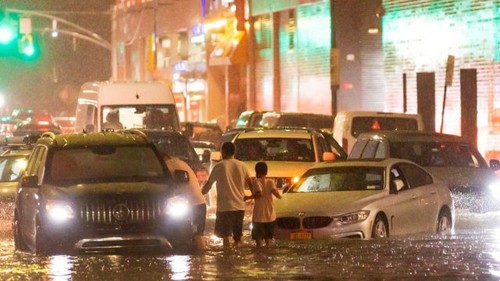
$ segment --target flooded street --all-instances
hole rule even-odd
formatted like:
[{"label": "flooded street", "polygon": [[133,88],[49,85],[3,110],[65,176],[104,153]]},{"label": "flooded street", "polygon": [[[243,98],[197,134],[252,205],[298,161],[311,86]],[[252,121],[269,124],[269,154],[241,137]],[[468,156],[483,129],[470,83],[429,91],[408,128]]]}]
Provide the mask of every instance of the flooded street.
[{"label": "flooded street", "polygon": [[[445,237],[427,235],[364,241],[358,240],[342,240],[303,242],[284,242],[278,241],[273,249],[255,250],[247,230],[244,245],[238,249],[224,250],[219,239],[208,238],[208,250],[194,255],[118,255],[38,256],[14,251],[14,245],[8,222],[3,220],[1,227],[0,254],[0,280],[241,280],[251,278],[255,280],[316,280],[321,279],[342,280],[500,280],[500,213],[473,214],[459,211],[456,218],[455,233]],[[209,220],[208,235],[212,234],[213,220]]]}]

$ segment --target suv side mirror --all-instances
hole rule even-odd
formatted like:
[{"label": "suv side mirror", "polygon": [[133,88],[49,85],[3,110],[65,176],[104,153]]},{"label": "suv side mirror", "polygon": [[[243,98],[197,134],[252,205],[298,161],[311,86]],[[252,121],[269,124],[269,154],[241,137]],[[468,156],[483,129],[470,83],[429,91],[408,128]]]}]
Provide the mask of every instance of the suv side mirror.
[{"label": "suv side mirror", "polygon": [[495,171],[499,170],[500,168],[500,161],[496,159],[491,159],[490,162],[490,168]]},{"label": "suv side mirror", "polygon": [[188,183],[189,181],[189,175],[187,171],[183,170],[177,170],[177,168],[174,172],[174,180],[178,183]]},{"label": "suv side mirror", "polygon": [[36,175],[32,175],[30,176],[26,176],[21,179],[21,187],[31,188],[36,187],[38,187],[38,178]]}]

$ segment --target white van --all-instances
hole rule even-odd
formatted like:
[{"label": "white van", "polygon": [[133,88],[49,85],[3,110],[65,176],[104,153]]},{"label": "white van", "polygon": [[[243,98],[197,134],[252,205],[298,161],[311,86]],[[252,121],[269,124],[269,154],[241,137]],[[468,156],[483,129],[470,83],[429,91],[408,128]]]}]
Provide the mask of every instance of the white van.
[{"label": "white van", "polygon": [[166,84],[159,82],[115,82],[105,81],[103,82],[88,82],[82,85],[79,95],[76,113],[75,128],[76,132],[87,131],[85,132],[101,131],[107,129],[120,129],[143,128],[149,129],[168,128],[175,131],[180,131],[180,125],[179,118],[173,94]]},{"label": "white van", "polygon": [[422,117],[420,114],[393,113],[389,112],[363,111],[341,111],[336,115],[333,127],[333,136],[336,141],[341,144],[345,151],[349,154],[354,144],[356,139],[361,133],[380,130],[413,130],[424,131],[424,125]]}]

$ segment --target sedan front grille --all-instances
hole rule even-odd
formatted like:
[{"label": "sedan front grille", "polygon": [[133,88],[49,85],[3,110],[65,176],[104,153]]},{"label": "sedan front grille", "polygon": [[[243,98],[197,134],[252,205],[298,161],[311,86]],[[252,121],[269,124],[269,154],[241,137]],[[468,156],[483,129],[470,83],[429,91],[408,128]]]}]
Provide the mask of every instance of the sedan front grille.
[{"label": "sedan front grille", "polygon": [[299,229],[300,227],[300,222],[299,218],[291,217],[279,217],[281,218],[277,218],[276,223],[279,228],[284,229]]},{"label": "sedan front grille", "polygon": [[277,218],[276,223],[278,228],[291,230],[296,229],[300,229],[301,227],[305,229],[311,229],[322,228],[326,227],[332,223],[333,219],[327,216],[313,216],[311,217],[303,217],[302,219],[295,217],[281,217]]},{"label": "sedan front grille", "polygon": [[162,204],[157,200],[144,198],[124,199],[119,199],[111,198],[109,199],[90,199],[81,203],[80,208],[80,217],[84,222],[92,224],[106,224],[129,223],[142,223],[155,221],[162,213]]},{"label": "sedan front grille", "polygon": [[316,216],[314,217],[307,217],[303,218],[302,223],[304,228],[306,229],[323,228],[331,224],[333,219],[331,217],[323,216]]}]

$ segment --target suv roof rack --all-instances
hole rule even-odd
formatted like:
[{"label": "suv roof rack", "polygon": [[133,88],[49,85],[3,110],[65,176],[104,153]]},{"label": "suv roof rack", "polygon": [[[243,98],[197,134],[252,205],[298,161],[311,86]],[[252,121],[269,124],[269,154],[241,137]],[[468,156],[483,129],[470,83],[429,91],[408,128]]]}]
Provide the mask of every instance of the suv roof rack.
[{"label": "suv roof rack", "polygon": [[123,132],[124,134],[128,134],[137,135],[143,137],[147,139],[147,135],[142,131],[141,130],[136,128],[131,128],[133,129],[127,129],[120,132]]}]

